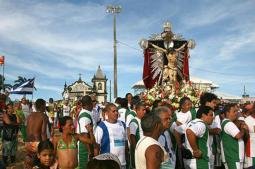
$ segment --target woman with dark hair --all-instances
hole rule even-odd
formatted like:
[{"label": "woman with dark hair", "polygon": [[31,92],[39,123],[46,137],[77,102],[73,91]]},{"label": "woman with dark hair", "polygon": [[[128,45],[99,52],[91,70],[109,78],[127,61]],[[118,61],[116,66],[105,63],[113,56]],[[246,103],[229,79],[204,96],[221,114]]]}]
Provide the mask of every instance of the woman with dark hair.
[{"label": "woman with dark hair", "polygon": [[133,109],[133,95],[131,93],[127,93],[125,96],[126,100],[127,98],[128,103],[128,107],[129,109]]},{"label": "woman with dark hair", "polygon": [[78,134],[74,133],[74,127],[72,118],[68,116],[64,116],[64,117],[59,119],[60,128],[60,132],[62,132],[61,136],[57,137],[54,137],[53,141],[55,153],[57,156],[59,168],[64,168],[73,169],[77,167],[78,165],[78,149],[77,142],[80,141],[84,143],[85,144],[91,144],[95,143],[95,139],[93,133],[93,126],[91,125],[83,126],[87,128],[89,136],[89,138],[81,134]]}]

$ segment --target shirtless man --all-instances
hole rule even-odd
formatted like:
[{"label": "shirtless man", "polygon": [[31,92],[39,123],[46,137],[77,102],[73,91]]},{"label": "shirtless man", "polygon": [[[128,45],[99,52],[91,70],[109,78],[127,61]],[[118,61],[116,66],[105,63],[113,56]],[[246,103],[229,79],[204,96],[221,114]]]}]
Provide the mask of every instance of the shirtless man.
[{"label": "shirtless man", "polygon": [[28,116],[27,121],[27,130],[26,128],[27,135],[27,139],[25,145],[27,152],[25,160],[25,168],[27,168],[29,169],[33,167],[34,158],[36,157],[37,145],[38,145],[40,141],[45,141],[47,138],[48,116],[45,114],[46,106],[46,101],[42,99],[37,99],[35,103],[36,112],[33,112]]}]

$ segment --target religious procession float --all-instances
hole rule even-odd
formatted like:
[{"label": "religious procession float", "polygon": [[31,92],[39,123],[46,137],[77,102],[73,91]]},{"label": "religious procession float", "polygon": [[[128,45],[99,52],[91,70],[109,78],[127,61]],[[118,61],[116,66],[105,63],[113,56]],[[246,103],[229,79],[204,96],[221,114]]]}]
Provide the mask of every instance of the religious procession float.
[{"label": "religious procession float", "polygon": [[163,32],[159,34],[154,34],[149,37],[149,39],[142,39],[139,43],[140,47],[144,50],[144,54],[143,80],[146,90],[144,94],[144,99],[147,104],[150,105],[156,100],[159,99],[163,101],[168,102],[175,108],[178,108],[180,99],[185,96],[189,97],[192,101],[194,106],[198,105],[199,98],[202,92],[197,89],[193,88],[190,82],[189,67],[189,56],[190,58],[189,50],[194,48],[195,44],[194,40],[185,40],[181,35],[173,34],[172,29],[170,22],[165,22],[163,26]]}]

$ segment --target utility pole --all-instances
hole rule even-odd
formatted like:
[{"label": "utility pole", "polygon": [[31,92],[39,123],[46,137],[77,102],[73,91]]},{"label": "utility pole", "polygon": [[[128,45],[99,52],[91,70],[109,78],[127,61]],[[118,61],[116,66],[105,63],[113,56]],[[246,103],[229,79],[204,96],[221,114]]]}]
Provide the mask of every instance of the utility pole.
[{"label": "utility pole", "polygon": [[120,13],[121,11],[121,6],[108,5],[106,11],[108,13],[112,13],[113,15],[113,40],[114,56],[114,98],[117,98],[118,94],[117,95],[118,90],[117,85],[117,46],[116,29],[116,14]]},{"label": "utility pole", "polygon": [[112,102],[112,97],[111,94],[112,96],[111,85],[111,79],[110,81],[110,102]]}]

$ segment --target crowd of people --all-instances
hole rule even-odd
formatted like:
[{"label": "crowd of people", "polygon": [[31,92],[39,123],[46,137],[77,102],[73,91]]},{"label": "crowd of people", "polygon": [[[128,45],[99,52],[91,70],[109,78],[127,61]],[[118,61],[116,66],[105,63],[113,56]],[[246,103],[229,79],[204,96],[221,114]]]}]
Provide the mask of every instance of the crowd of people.
[{"label": "crowd of people", "polygon": [[23,98],[19,101],[12,102],[8,96],[0,96],[0,110],[2,150],[2,168],[16,161],[18,134],[20,132],[25,145],[26,153],[24,163],[24,168],[29,169],[37,168],[42,169],[73,169],[77,168],[82,169],[171,169],[209,169],[220,168],[231,169],[255,169],[255,104],[247,103],[242,105],[234,103],[223,103],[214,93],[203,93],[200,97],[200,107],[194,107],[189,97],[181,97],[178,110],[171,106],[171,102],[166,100],[155,100],[152,106],[146,104],[140,95],[133,96],[128,92],[125,98],[117,97],[114,103],[99,104],[94,95],[87,95],[71,104],[68,100],[64,100],[60,106],[50,98],[48,102],[42,99],[37,99],[34,104]]}]

